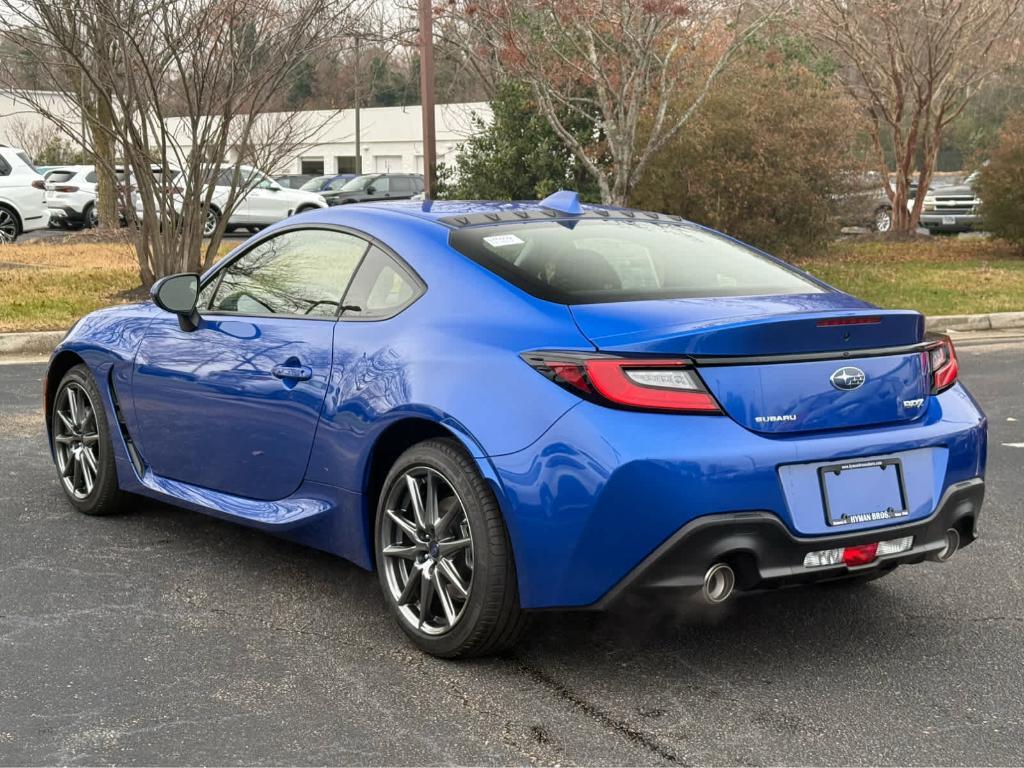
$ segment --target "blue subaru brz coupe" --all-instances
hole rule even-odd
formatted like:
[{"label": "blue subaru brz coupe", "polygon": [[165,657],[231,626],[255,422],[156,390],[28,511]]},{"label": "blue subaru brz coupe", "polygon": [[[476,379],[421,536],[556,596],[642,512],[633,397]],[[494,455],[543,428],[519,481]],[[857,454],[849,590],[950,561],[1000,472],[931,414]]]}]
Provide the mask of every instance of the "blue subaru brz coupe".
[{"label": "blue subaru brz coupe", "polygon": [[137,494],[239,522],[330,552],[377,572],[386,602],[411,641],[429,653],[449,657],[494,653],[516,642],[530,609],[609,606],[626,595],[721,602],[738,591],[824,581],[857,583],[887,574],[900,565],[947,558],[974,539],[984,491],[987,419],[958,379],[958,362],[948,337],[927,335],[919,312],[880,310],[752,248],[673,216],[580,204],[574,192],[560,192],[540,203],[410,202],[345,206],[293,217],[247,241],[206,273],[170,276],[153,286],[153,301],[97,311],[80,320],[54,352],[45,381],[47,423],[59,479],[72,504],[87,515],[113,513]]}]

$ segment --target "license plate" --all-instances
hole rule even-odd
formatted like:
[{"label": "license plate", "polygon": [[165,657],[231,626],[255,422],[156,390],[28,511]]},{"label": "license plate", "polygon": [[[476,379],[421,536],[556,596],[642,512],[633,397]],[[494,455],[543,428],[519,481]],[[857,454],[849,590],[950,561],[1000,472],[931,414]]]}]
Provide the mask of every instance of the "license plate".
[{"label": "license plate", "polygon": [[880,460],[854,461],[821,467],[818,469],[826,521],[831,527],[858,523],[886,521],[906,517],[909,513],[901,463],[899,459],[878,459]]},{"label": "license plate", "polygon": [[956,218],[953,216],[942,216],[942,224],[947,226],[951,226],[956,224]]}]

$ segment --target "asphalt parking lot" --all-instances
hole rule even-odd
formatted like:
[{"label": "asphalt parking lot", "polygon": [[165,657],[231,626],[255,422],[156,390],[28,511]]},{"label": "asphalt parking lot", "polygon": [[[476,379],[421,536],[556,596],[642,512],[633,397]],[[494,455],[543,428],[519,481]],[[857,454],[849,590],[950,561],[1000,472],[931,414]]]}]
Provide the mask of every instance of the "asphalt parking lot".
[{"label": "asphalt parking lot", "polygon": [[879,582],[850,589],[813,588],[740,597],[717,613],[541,614],[524,644],[512,657],[466,663],[438,661],[412,650],[384,610],[375,577],[337,559],[210,518],[143,501],[127,516],[94,519],[76,514],[64,501],[46,450],[40,406],[42,363],[0,364],[0,764],[612,764],[1019,765],[1024,763],[1024,515],[1024,340],[990,339],[960,346],[962,375],[990,417],[989,485],[980,541],[948,562],[903,568]]}]

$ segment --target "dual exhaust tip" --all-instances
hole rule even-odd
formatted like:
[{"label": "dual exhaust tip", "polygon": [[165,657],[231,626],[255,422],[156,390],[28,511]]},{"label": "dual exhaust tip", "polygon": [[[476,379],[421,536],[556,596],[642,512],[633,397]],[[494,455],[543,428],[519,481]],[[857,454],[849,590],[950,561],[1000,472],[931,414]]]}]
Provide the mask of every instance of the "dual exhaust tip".
[{"label": "dual exhaust tip", "polygon": [[[732,596],[736,585],[736,576],[732,567],[726,563],[722,562],[712,565],[706,572],[702,583],[701,595],[704,601],[712,605],[724,603]],[[943,547],[933,555],[935,561],[944,562],[950,559],[960,546],[960,535],[957,529],[951,528],[945,532]]]}]

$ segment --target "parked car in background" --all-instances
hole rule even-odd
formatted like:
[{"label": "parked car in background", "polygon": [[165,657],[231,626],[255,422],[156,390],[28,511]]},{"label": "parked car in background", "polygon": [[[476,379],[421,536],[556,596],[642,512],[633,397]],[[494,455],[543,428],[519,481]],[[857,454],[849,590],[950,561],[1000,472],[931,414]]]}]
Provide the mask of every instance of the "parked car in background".
[{"label": "parked car in background", "polygon": [[295,189],[301,188],[303,184],[316,177],[314,174],[287,174],[285,175],[275,176],[274,180],[284,188]]},{"label": "parked car in background", "polygon": [[979,177],[979,171],[973,171],[962,184],[938,187],[929,190],[924,199],[920,223],[932,233],[956,233],[970,231],[979,224],[981,200],[973,188]]},{"label": "parked car in background", "polygon": [[44,200],[44,181],[27,154],[23,150],[0,144],[0,244],[12,242],[25,232],[46,228],[49,221],[49,213]]},{"label": "parked car in background", "polygon": [[50,210],[50,226],[65,228],[94,227],[99,222],[96,207],[97,191],[97,174],[95,166],[87,165],[56,166],[44,173],[46,207]]},{"label": "parked car in background", "polygon": [[307,191],[320,193],[330,205],[334,204],[333,201],[343,194],[342,190],[347,183],[358,176],[356,174],[339,174],[331,176],[325,176],[315,177],[304,184],[301,189]]},{"label": "parked car in background", "polygon": [[336,205],[379,200],[409,199],[423,191],[424,187],[423,176],[418,174],[367,174],[353,178],[340,187],[329,199],[330,205]]},{"label": "parked car in background", "polygon": [[[327,203],[321,195],[301,190],[284,188],[270,177],[257,169],[243,165],[239,170],[238,182],[246,191],[241,193],[228,222],[227,231],[246,228],[253,232],[295,214],[327,207]],[[232,187],[236,180],[236,170],[234,166],[220,166],[214,179],[211,203],[204,222],[204,236],[211,236],[215,231],[230,200]],[[180,172],[172,181],[172,187],[178,187],[182,184]],[[142,216],[141,204],[136,201],[136,214]],[[175,201],[176,208],[180,211],[180,202]]]},{"label": "parked car in background", "polygon": [[[891,230],[893,221],[892,212],[892,205],[885,191],[881,175],[876,172],[869,172],[851,179],[846,193],[836,198],[839,220],[842,227],[867,227],[875,232],[884,234]],[[908,199],[908,209],[912,206],[917,194],[918,184],[915,180],[910,187]]]}]

